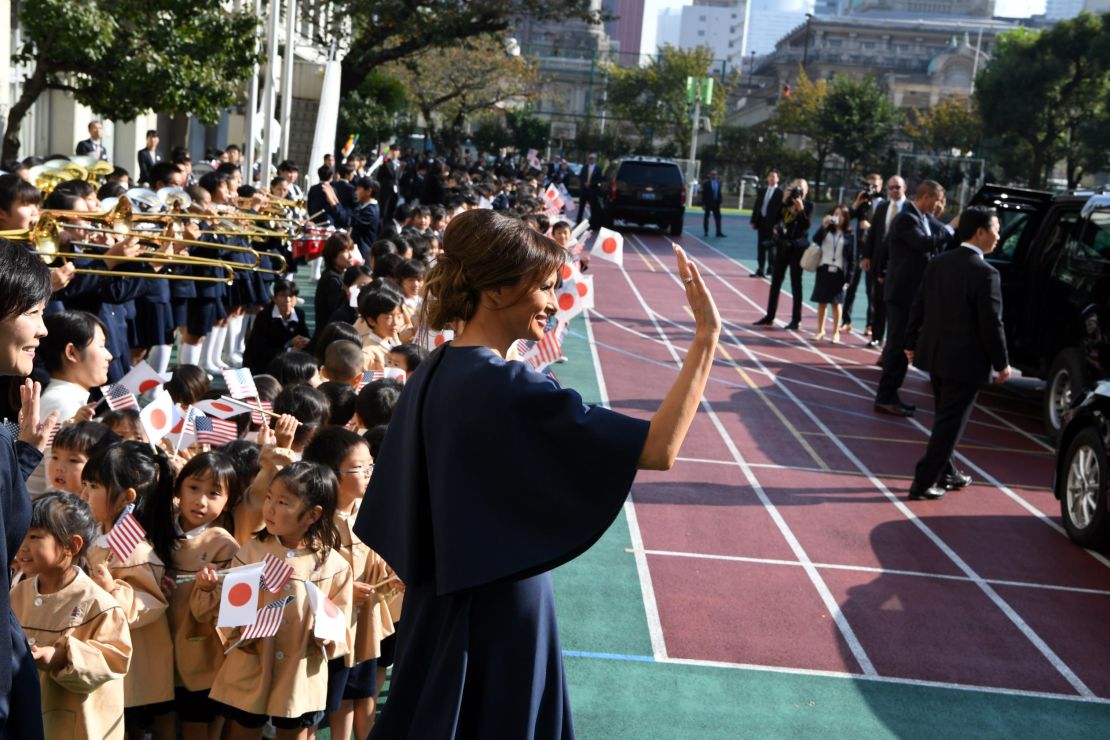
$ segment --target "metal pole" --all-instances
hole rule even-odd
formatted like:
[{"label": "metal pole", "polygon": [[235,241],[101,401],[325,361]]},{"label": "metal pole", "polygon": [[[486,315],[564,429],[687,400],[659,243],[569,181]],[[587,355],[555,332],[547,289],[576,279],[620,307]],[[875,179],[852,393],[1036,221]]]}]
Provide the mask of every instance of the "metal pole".
[{"label": "metal pole", "polygon": [[804,71],[808,60],[808,55],[810,31],[810,25],[812,18],[812,14],[806,13],[806,19],[803,52],[803,57],[801,66]]},{"label": "metal pole", "polygon": [[274,80],[277,69],[277,60],[278,38],[277,29],[280,12],[277,0],[271,0],[269,24],[267,39],[267,68],[264,91],[263,104],[263,141],[260,162],[260,182],[268,182],[271,176],[273,135],[272,124],[275,107]]},{"label": "metal pole", "polygon": [[[245,127],[246,140],[243,153],[244,182],[250,184],[253,171],[254,157],[254,143],[258,133],[257,109],[258,105],[258,85],[259,65],[256,61],[252,68],[252,74],[248,82]],[[255,19],[261,18],[261,0],[254,0],[253,7]],[[255,42],[255,49],[256,55],[259,49],[260,40],[256,33]]]},{"label": "metal pole", "polygon": [[746,181],[742,179],[740,185],[740,190],[738,204],[737,209],[742,211],[745,193],[746,185]]},{"label": "metal pole", "polygon": [[692,207],[693,201],[693,182],[695,175],[696,147],[697,143],[698,125],[700,117],[701,103],[701,81],[699,78],[696,82],[695,102],[692,123],[690,154],[688,166],[687,189],[687,207]]},{"label": "metal pole", "polygon": [[281,97],[281,115],[279,119],[281,131],[280,160],[289,159],[289,146],[291,130],[292,97],[297,13],[298,5],[297,0],[288,0],[286,8],[286,28],[285,51],[283,62]]}]

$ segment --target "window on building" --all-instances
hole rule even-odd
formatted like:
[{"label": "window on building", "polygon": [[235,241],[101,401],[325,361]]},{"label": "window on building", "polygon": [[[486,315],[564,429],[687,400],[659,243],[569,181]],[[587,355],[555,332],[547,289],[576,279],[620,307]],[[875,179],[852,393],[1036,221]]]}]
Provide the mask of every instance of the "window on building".
[{"label": "window on building", "polygon": [[698,30],[697,35],[700,37],[704,37],[705,35],[705,31],[703,30]]}]

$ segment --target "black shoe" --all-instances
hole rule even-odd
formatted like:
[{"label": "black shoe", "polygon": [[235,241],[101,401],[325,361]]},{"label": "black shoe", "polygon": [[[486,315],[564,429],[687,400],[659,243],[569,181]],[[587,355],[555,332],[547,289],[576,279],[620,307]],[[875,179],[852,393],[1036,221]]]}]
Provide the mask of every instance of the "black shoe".
[{"label": "black shoe", "polygon": [[964,488],[971,484],[973,480],[971,476],[957,470],[956,472],[943,478],[939,483],[947,490],[959,490]]},{"label": "black shoe", "polygon": [[727,236],[723,233],[718,232],[716,235],[717,238],[724,238]]},{"label": "black shoe", "polygon": [[914,411],[898,403],[880,403],[876,402],[873,407],[876,412],[894,416],[907,417],[913,417]]},{"label": "black shoe", "polygon": [[927,488],[918,488],[911,486],[908,496],[909,500],[937,500],[943,498],[947,492],[944,488],[937,486],[931,486]]},{"label": "black shoe", "polygon": [[772,326],[774,322],[771,318],[765,316],[759,320],[753,323],[754,326]]},{"label": "black shoe", "polygon": [[790,330],[798,330],[800,326],[798,322],[792,322],[786,326],[785,329],[789,331]]},{"label": "black shoe", "polygon": [[762,271],[758,271],[753,273],[748,277],[755,278],[764,278],[765,276],[763,272]]},{"label": "black shoe", "polygon": [[704,234],[703,238],[707,238],[709,237],[709,233],[707,230]]}]

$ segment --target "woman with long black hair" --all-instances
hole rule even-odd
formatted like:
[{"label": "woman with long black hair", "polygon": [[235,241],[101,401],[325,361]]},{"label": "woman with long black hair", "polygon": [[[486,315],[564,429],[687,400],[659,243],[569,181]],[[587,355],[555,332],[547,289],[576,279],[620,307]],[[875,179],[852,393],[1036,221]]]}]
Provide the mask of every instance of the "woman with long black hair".
[{"label": "woman with long black hair", "polygon": [[[51,293],[50,272],[42,261],[23,246],[0,240],[0,375],[25,377],[31,374],[36,346],[47,333],[43,320],[43,311]],[[8,565],[24,539],[30,525],[31,505],[25,481],[41,460],[49,432],[57,422],[57,412],[40,422],[39,415],[40,384],[27,378],[20,389],[21,405],[18,440],[4,424],[0,426],[0,562]],[[0,613],[7,621],[6,634],[0,631],[0,737],[38,740],[43,737],[38,671],[22,630],[11,611],[9,596],[10,582],[8,567],[1,567],[0,575]]]}]

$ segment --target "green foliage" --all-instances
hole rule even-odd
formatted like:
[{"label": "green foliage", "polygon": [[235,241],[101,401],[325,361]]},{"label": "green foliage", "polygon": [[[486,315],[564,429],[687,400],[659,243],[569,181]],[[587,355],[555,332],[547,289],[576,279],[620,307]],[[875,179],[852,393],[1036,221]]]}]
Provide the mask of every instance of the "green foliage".
[{"label": "green foliage", "polygon": [[505,115],[506,126],[510,140],[510,146],[514,147],[518,152],[526,152],[530,147],[542,151],[547,145],[550,133],[550,123],[537,116],[530,111],[521,109],[507,111]]},{"label": "green foliage", "polygon": [[983,132],[983,125],[981,119],[968,100],[959,98],[950,98],[925,111],[914,110],[906,124],[905,131],[925,152],[937,154],[947,154],[955,149],[965,156],[977,147]]},{"label": "green foliage", "polygon": [[883,146],[889,139],[900,118],[899,111],[872,78],[868,77],[861,81],[838,75],[832,81],[821,112],[823,126],[828,130],[833,152],[841,156],[849,164],[859,162],[869,153]]},{"label": "green foliage", "polygon": [[69,91],[80,102],[107,119],[127,120],[149,110],[178,114],[190,113],[206,122],[216,122],[222,110],[235,103],[242,82],[249,74],[256,59],[255,42],[259,21],[249,12],[231,12],[208,0],[26,0],[19,8],[25,42],[13,58],[34,70],[25,82],[21,98],[9,114],[3,157],[14,157],[20,145],[16,135],[21,120],[36,98],[48,88]]},{"label": "green foliage", "polygon": [[[656,134],[668,137],[673,144],[671,148],[682,156],[689,152],[692,111],[686,99],[686,83],[688,77],[708,77],[716,72],[712,67],[715,53],[707,47],[681,50],[666,44],[651,62],[644,66],[608,65],[608,106],[617,116],[626,119],[637,128],[643,143],[650,147]],[[734,80],[730,78],[716,81],[711,105],[702,105],[701,115],[709,117],[714,126],[724,121],[728,94]]]},{"label": "green foliage", "polygon": [[362,148],[369,148],[387,139],[394,130],[396,118],[407,106],[407,99],[403,85],[397,80],[379,72],[371,72],[363,81],[359,88],[343,97],[340,104],[337,134],[339,147],[349,134],[359,134]]},{"label": "green foliage", "polygon": [[481,119],[473,129],[472,138],[475,145],[481,152],[490,153],[496,153],[503,148],[508,148],[511,144],[512,138],[508,130],[497,117],[487,117]]},{"label": "green foliage", "polygon": [[1043,187],[1055,163],[1066,159],[1072,186],[1085,168],[1097,163],[1108,146],[1104,122],[1108,115],[1106,90],[1110,82],[1110,26],[1100,17],[1084,13],[1072,20],[1062,21],[1048,30],[1016,29],[1000,36],[991,59],[975,80],[975,98],[985,129],[994,140],[994,147],[1011,150],[1012,166],[1021,167],[1022,178],[1030,187]]}]

